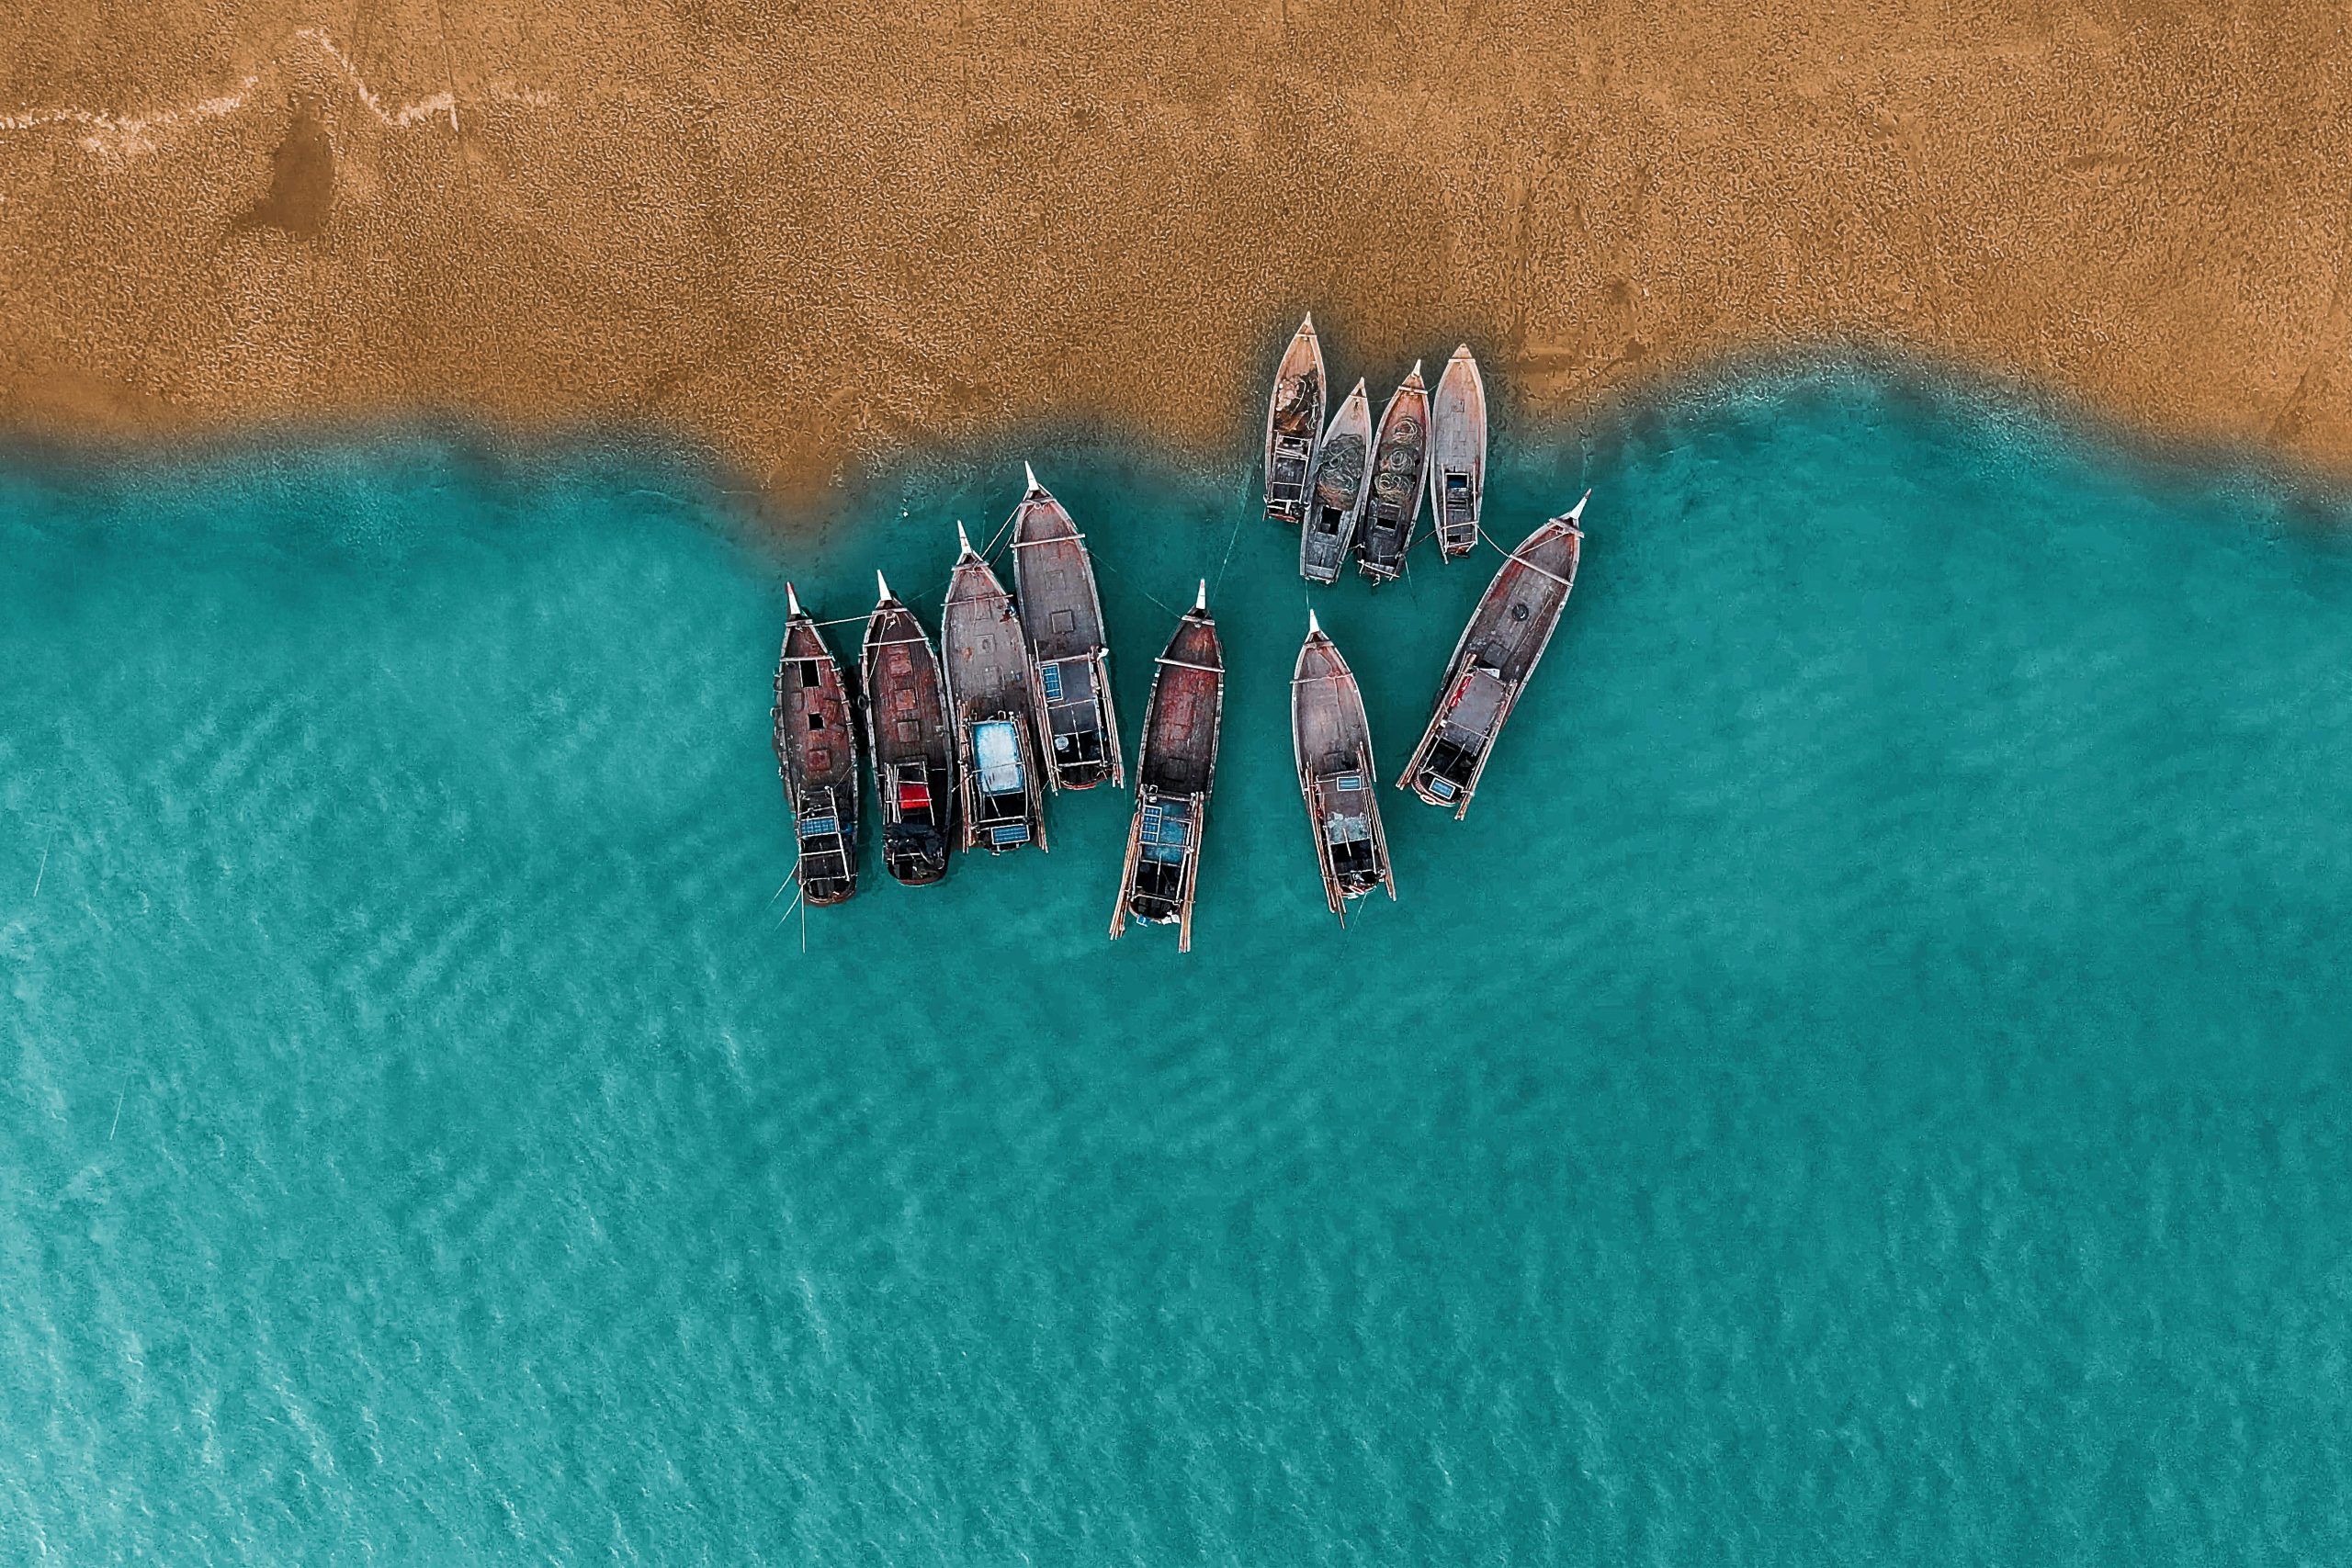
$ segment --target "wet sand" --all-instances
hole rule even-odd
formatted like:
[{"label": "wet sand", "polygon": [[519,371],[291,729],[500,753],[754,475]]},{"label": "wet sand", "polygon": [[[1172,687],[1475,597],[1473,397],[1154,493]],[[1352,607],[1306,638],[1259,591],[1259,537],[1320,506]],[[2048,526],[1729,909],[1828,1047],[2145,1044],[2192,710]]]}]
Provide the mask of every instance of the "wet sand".
[{"label": "wet sand", "polygon": [[16,17],[0,45],[0,425],[35,432],[145,434],[451,410],[520,430],[624,417],[700,441],[787,501],[893,451],[1045,419],[1113,420],[1204,452],[1249,444],[1272,356],[1302,309],[1315,309],[1337,376],[1389,387],[1413,359],[1473,342],[1511,407],[1560,412],[1760,346],[1827,341],[1917,349],[2050,391],[2155,437],[2238,441],[2339,466],[2352,463],[2352,372],[2346,367],[2352,201],[2337,164],[2352,107],[2352,59],[2333,6],[2289,3],[2256,25],[2143,5],[1957,6],[1935,21],[1885,19],[1877,5],[1683,6],[1189,5],[1105,17],[1078,7],[627,5],[321,6],[179,1]]}]

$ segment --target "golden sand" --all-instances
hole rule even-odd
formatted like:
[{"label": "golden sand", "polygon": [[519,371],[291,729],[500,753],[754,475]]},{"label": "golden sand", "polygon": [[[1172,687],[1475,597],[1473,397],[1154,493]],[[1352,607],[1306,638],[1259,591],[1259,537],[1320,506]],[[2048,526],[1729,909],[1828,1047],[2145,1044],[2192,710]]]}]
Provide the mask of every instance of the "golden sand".
[{"label": "golden sand", "polygon": [[1392,383],[1411,359],[1468,339],[1517,405],[1568,412],[1617,389],[1757,345],[1833,338],[1915,347],[2051,389],[2151,434],[2245,441],[2339,465],[2352,458],[2346,270],[2352,262],[2352,51],[2340,1],[2215,10],[2165,4],[1479,4],[903,6],[723,0],[395,0],[379,6],[71,0],[0,24],[0,423],[21,429],[144,432],[450,409],[526,428],[621,416],[679,430],[786,493],[915,442],[1069,416],[1129,423],[1193,449],[1247,449],[1272,358],[1302,309],[1314,308],[1337,376]]}]

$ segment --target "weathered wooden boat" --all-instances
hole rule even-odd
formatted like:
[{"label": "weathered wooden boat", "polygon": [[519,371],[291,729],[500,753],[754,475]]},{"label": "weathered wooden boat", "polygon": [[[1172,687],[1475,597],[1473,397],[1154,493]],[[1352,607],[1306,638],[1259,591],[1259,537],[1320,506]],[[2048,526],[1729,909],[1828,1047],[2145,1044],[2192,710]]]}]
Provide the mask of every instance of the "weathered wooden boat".
[{"label": "weathered wooden boat", "polygon": [[1310,313],[1297,330],[1279,363],[1270,400],[1265,449],[1265,502],[1267,518],[1298,525],[1306,518],[1309,484],[1328,409],[1328,384],[1325,367]]},{"label": "weathered wooden boat", "polygon": [[956,752],[940,663],[929,638],[913,612],[895,596],[877,570],[878,600],[864,633],[861,669],[867,745],[879,800],[883,862],[889,874],[906,886],[937,883],[946,873],[956,816]]},{"label": "weathered wooden boat", "polygon": [[1368,496],[1357,542],[1360,571],[1376,582],[1392,581],[1401,574],[1415,531],[1424,492],[1429,441],[1429,399],[1421,376],[1421,365],[1418,361],[1383,411],[1374,447]]},{"label": "weathered wooden boat", "polygon": [[1011,526],[1014,581],[1035,676],[1037,733],[1046,742],[1046,779],[1054,788],[1085,789],[1105,781],[1123,786],[1125,774],[1107,665],[1106,639],[1096,579],[1083,537],[1065,508],[1037,480],[1033,468],[1024,464],[1028,487]]},{"label": "weathered wooden boat", "polygon": [[1034,728],[1036,708],[1028,646],[1012,600],[958,525],[960,555],[953,570],[943,614],[942,641],[948,703],[957,752],[957,799],[962,849],[986,848],[995,854],[1033,843],[1046,848],[1040,763]]},{"label": "weathered wooden boat", "polygon": [[858,759],[850,697],[841,670],[811,616],[799,605],[795,590],[787,583],[787,621],[775,680],[772,733],[787,802],[794,814],[797,853],[793,874],[808,906],[842,903],[855,892],[859,795]]},{"label": "weathered wooden boat", "polygon": [[1398,783],[1431,805],[1453,807],[1457,820],[1465,814],[1498,736],[1557,626],[1574,583],[1581,543],[1580,516],[1590,492],[1567,513],[1543,524],[1510,552],[1475,610],[1453,652],[1425,733]]},{"label": "weathered wooden boat", "polygon": [[1377,802],[1369,725],[1359,686],[1351,671],[1310,609],[1308,632],[1296,661],[1292,687],[1292,721],[1297,771],[1329,908],[1344,920],[1344,905],[1381,886],[1396,897],[1392,869]]},{"label": "weathered wooden boat", "polygon": [[1221,646],[1205,604],[1205,581],[1192,609],[1183,616],[1157,664],[1139,747],[1136,799],[1110,934],[1116,939],[1130,918],[1148,923],[1177,923],[1180,952],[1189,951],[1199,856],[1219,739],[1223,682]]},{"label": "weathered wooden boat", "polygon": [[1433,520],[1442,558],[1454,558],[1468,555],[1476,544],[1485,488],[1487,427],[1484,381],[1467,344],[1456,348],[1430,400],[1430,497]]},{"label": "weathered wooden boat", "polygon": [[1364,383],[1360,379],[1333,418],[1319,445],[1309,494],[1307,518],[1301,534],[1300,571],[1309,582],[1334,583],[1350,553],[1370,482],[1369,453],[1372,427]]}]

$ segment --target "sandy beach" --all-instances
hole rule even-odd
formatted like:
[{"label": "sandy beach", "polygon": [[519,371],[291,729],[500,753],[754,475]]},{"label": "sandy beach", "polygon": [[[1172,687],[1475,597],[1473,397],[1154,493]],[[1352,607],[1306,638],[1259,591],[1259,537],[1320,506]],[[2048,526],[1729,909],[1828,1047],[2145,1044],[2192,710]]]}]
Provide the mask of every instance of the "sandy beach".
[{"label": "sandy beach", "polygon": [[2337,164],[2352,100],[2352,57],[2336,6],[2281,4],[2259,23],[2139,5],[1963,5],[1936,21],[1886,19],[1878,5],[1326,6],[1297,1],[1140,8],[676,5],[162,4],[17,13],[0,37],[0,424],[30,433],[141,434],[449,410],[522,430],[622,417],[701,442],[786,502],[910,445],[1046,419],[1114,420],[1200,452],[1247,444],[1272,354],[1303,309],[1314,308],[1339,374],[1384,379],[1467,338],[1516,408],[1562,412],[1758,346],[1829,340],[1917,348],[2041,388],[2153,436],[2242,442],[2339,466],[2352,461],[2352,378],[2346,366],[2352,209]]}]

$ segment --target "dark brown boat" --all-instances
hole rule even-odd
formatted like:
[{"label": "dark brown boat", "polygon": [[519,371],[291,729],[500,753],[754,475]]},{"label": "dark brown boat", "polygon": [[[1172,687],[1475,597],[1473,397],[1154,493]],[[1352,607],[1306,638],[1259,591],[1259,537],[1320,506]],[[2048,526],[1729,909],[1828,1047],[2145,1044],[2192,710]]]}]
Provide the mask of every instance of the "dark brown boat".
[{"label": "dark brown boat", "polygon": [[916,615],[897,598],[877,570],[878,600],[865,630],[861,667],[867,743],[879,801],[883,861],[889,874],[905,885],[919,886],[938,882],[946,874],[956,814],[955,748],[939,660]]},{"label": "dark brown boat", "polygon": [[1044,794],[1034,727],[1036,708],[1028,646],[1014,603],[958,525],[961,551],[952,574],[944,610],[942,642],[950,720],[956,734],[961,847],[1001,852],[1034,843],[1045,849]]},{"label": "dark brown boat", "polygon": [[1012,521],[1011,547],[1019,608],[1033,660],[1038,734],[1048,741],[1046,780],[1056,788],[1085,789],[1106,781],[1123,786],[1125,775],[1109,676],[1103,617],[1090,554],[1070,514],[1024,465],[1028,488]]},{"label": "dark brown boat", "polygon": [[858,758],[851,703],[840,666],[787,583],[787,622],[775,681],[773,732],[786,797],[794,814],[797,852],[794,873],[807,904],[820,907],[842,902],[855,892],[857,817],[859,806]]},{"label": "dark brown boat", "polygon": [[1329,381],[1310,313],[1298,328],[1279,364],[1270,401],[1265,448],[1265,503],[1267,518],[1298,525],[1306,515],[1308,488],[1327,412]]},{"label": "dark brown boat", "polygon": [[1580,550],[1580,517],[1589,492],[1571,511],[1539,526],[1506,558],[1472,615],[1448,666],[1428,728],[1398,783],[1430,805],[1453,807],[1457,819],[1464,815],[1500,730],[1554,635],[1574,584]]},{"label": "dark brown boat", "polygon": [[1382,412],[1373,450],[1369,492],[1356,542],[1360,571],[1376,582],[1391,581],[1401,574],[1413,537],[1424,493],[1429,437],[1429,400],[1418,361]]},{"label": "dark brown boat", "polygon": [[1429,478],[1433,523],[1442,557],[1453,559],[1465,556],[1476,547],[1484,496],[1487,434],[1486,401],[1482,377],[1466,344],[1454,351],[1431,396]]},{"label": "dark brown boat", "polygon": [[1328,584],[1335,582],[1352,546],[1368,490],[1372,424],[1363,383],[1361,378],[1346,398],[1322,437],[1315,462],[1306,522],[1301,531],[1300,570],[1306,581]]},{"label": "dark brown boat", "polygon": [[1198,864],[1221,725],[1223,674],[1221,649],[1213,620],[1206,611],[1204,581],[1193,608],[1184,615],[1157,664],[1139,748],[1136,800],[1110,935],[1118,938],[1129,919],[1179,926],[1179,952],[1189,951]]},{"label": "dark brown boat", "polygon": [[1329,908],[1344,920],[1344,905],[1381,886],[1396,898],[1393,874],[1377,802],[1369,725],[1357,681],[1310,609],[1308,632],[1298,656],[1292,688],[1292,718],[1297,771]]}]

